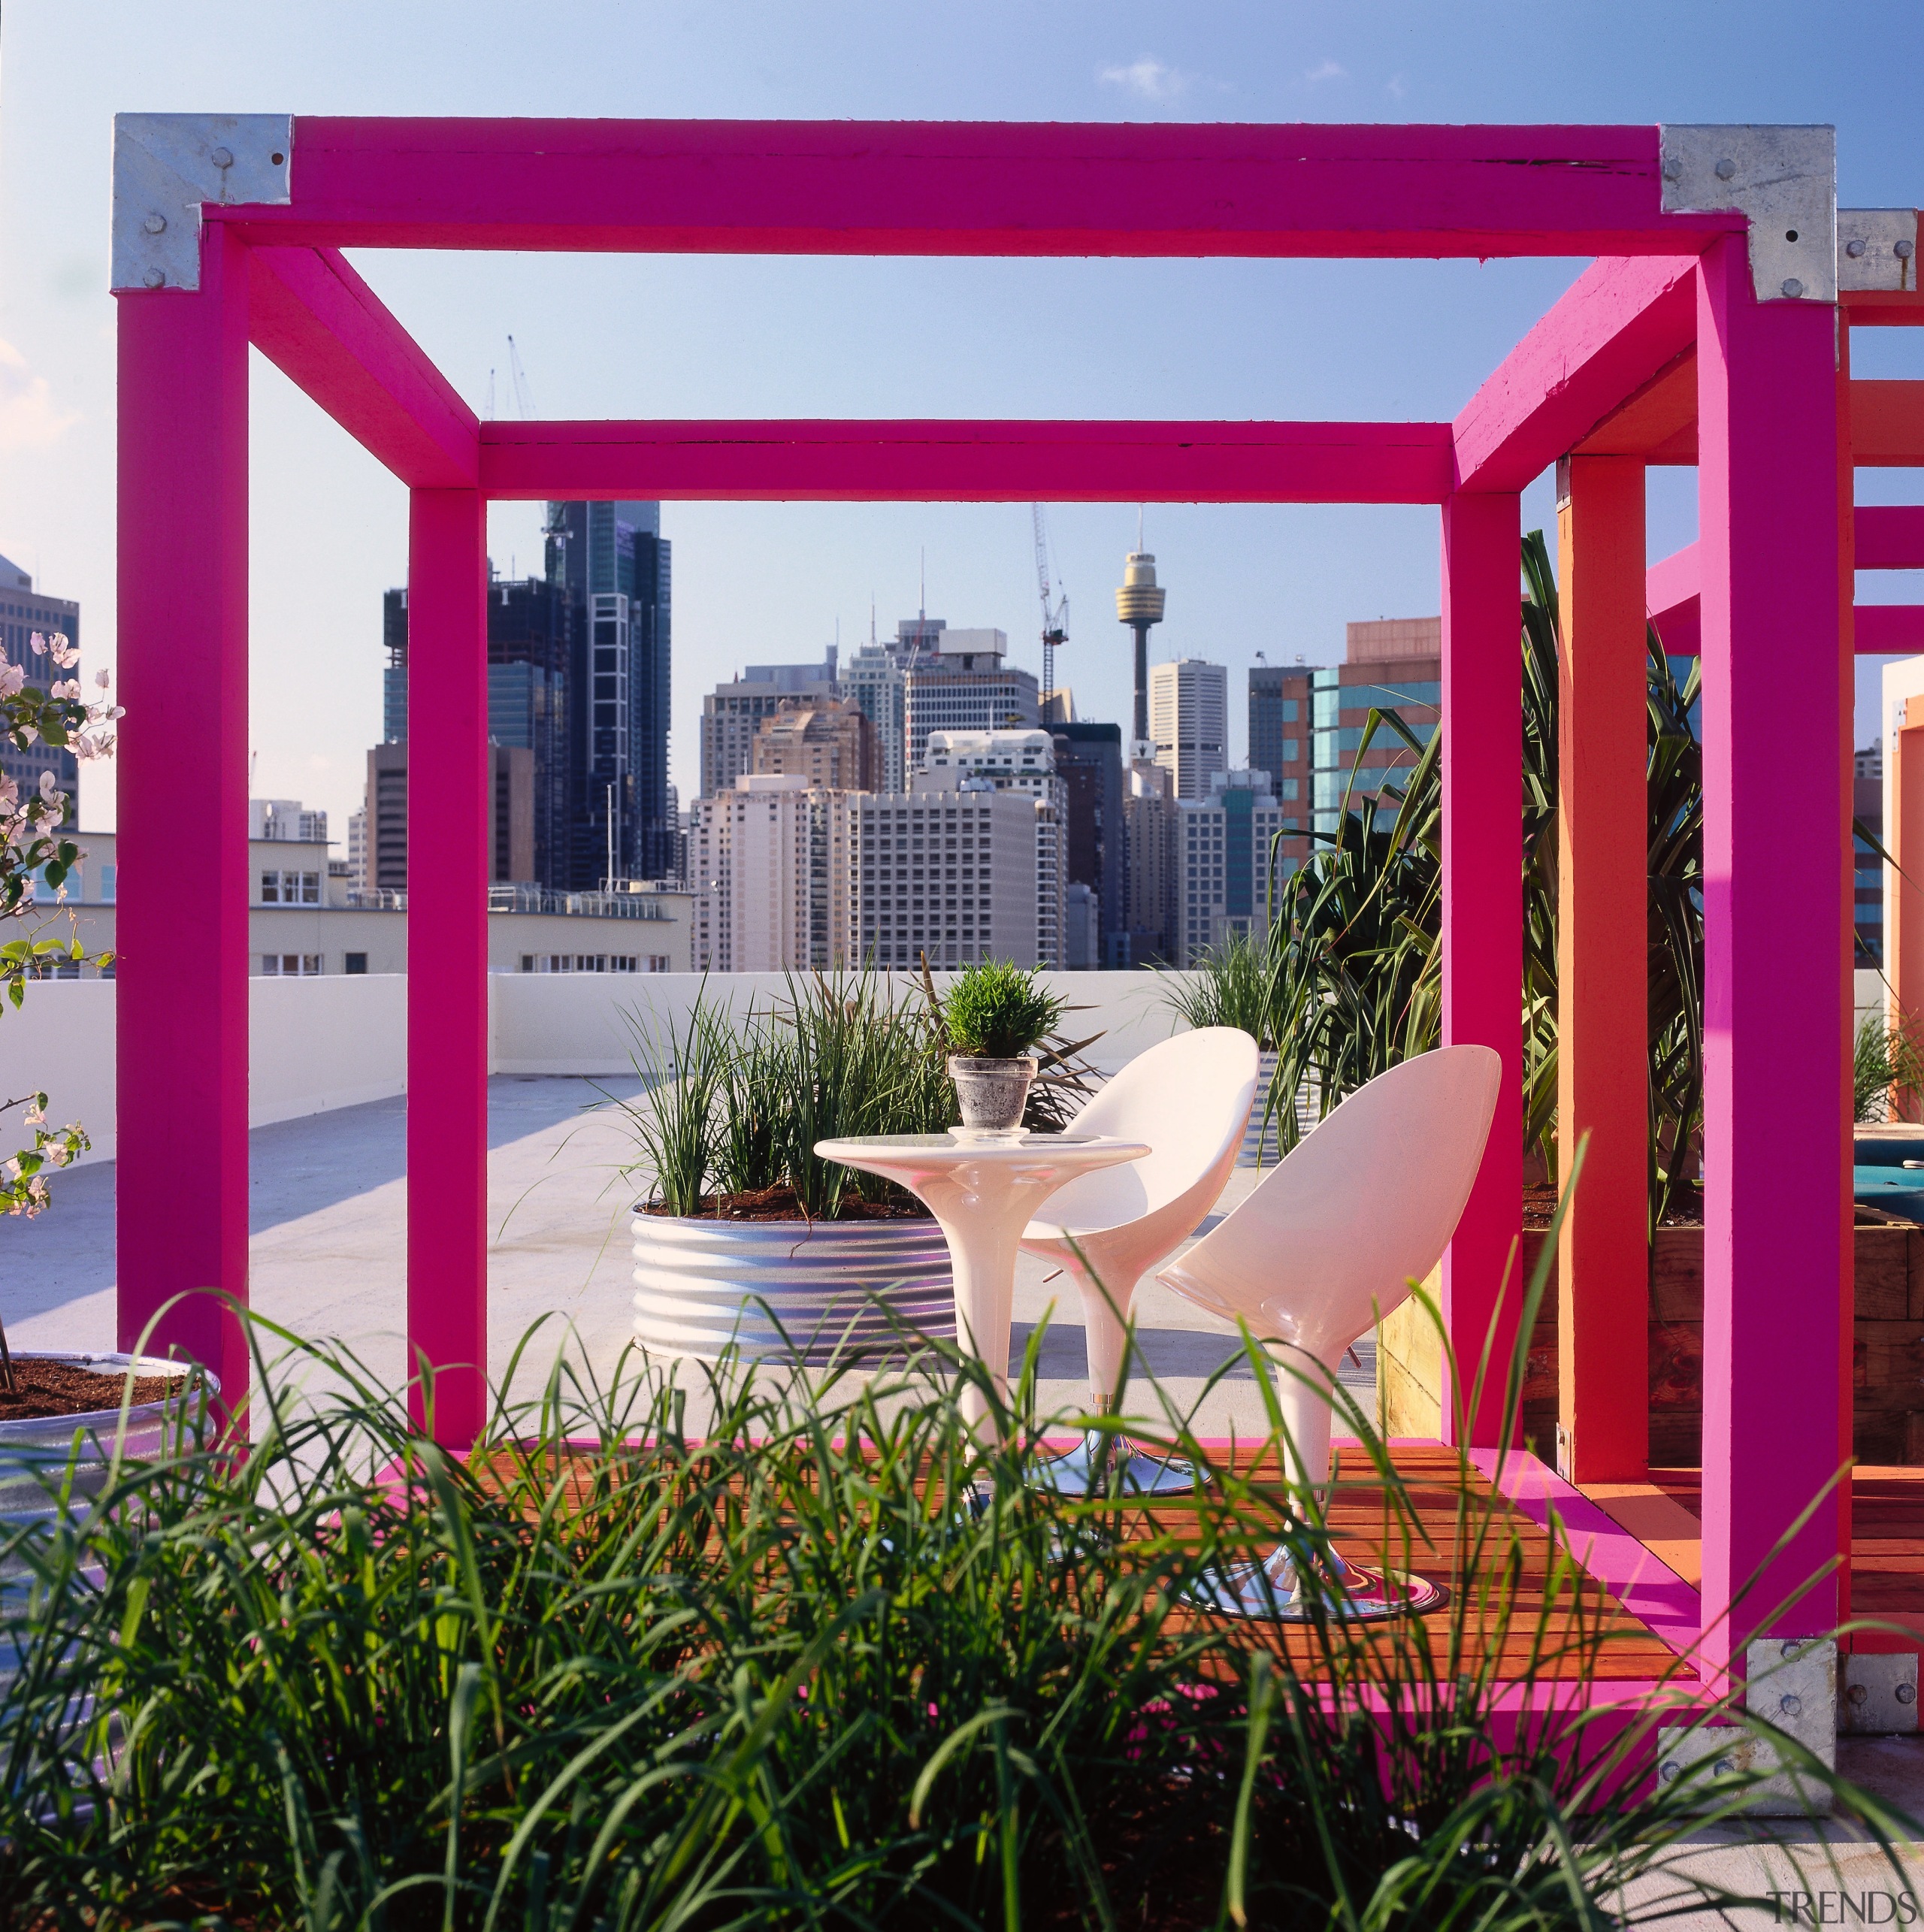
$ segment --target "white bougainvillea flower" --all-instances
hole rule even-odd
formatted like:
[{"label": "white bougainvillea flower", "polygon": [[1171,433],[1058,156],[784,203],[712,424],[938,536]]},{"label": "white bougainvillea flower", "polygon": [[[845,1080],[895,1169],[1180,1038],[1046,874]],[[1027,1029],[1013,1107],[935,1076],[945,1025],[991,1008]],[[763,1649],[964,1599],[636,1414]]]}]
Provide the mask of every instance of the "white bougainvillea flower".
[{"label": "white bougainvillea flower", "polygon": [[29,645],[32,650],[37,655],[45,655],[47,649],[47,640],[40,633],[37,632],[30,634]]},{"label": "white bougainvillea flower", "polygon": [[83,688],[77,679],[56,680],[51,685],[50,694],[53,698],[60,700],[80,700],[83,695]]},{"label": "white bougainvillea flower", "polygon": [[0,700],[17,696],[24,686],[26,676],[24,667],[8,664],[0,664]]},{"label": "white bougainvillea flower", "polygon": [[102,668],[95,674],[94,682],[98,688],[104,689],[110,685],[110,673],[107,668]]}]

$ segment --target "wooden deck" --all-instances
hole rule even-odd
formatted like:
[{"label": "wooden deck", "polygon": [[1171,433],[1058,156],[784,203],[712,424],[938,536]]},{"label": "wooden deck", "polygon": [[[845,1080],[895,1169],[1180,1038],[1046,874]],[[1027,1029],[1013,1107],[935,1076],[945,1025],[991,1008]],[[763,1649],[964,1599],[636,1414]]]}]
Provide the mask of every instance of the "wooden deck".
[{"label": "wooden deck", "polygon": [[[1529,1455],[1510,1459],[1504,1496],[1473,1466],[1465,1486],[1457,1453],[1432,1444],[1396,1444],[1390,1451],[1408,1506],[1399,1512],[1361,1450],[1338,1443],[1329,1525],[1340,1553],[1360,1565],[1408,1571],[1448,1588],[1452,1601],[1424,1616],[1351,1627],[1354,1637],[1384,1659],[1378,1676],[1403,1660],[1396,1673],[1407,1683],[1485,1673],[1499,1686],[1541,1685],[1560,1704],[1577,1686],[1597,1686],[1597,1701],[1617,1701],[1665,1685],[1671,1693],[1690,1692],[1695,1674],[1679,1656],[1696,1632],[1694,1595],[1682,1619],[1670,1603],[1658,1629],[1625,1601],[1652,1565],[1630,1537],[1596,1535],[1607,1520]],[[1145,1503],[1130,1517],[1144,1534],[1182,1539],[1197,1534],[1197,1500],[1176,1498]],[[1282,1625],[1279,1643],[1300,1676],[1314,1680],[1327,1669],[1313,1633]],[[1570,1526],[1566,1553],[1560,1562],[1535,1499],[1549,1498]],[[1260,1494],[1274,1460],[1239,1461]],[[1260,1547],[1271,1539],[1267,1513],[1250,1538]],[[1206,1613],[1178,1611],[1178,1628]],[[584,1464],[594,1453],[584,1445],[575,1452]]]},{"label": "wooden deck", "polygon": [[[1888,1621],[1910,1632],[1910,1640],[1883,1633],[1866,1633],[1855,1641],[1859,1649],[1924,1648],[1924,1467],[1868,1465],[1853,1471],[1850,1615]],[[1693,1587],[1700,1578],[1701,1471],[1693,1468],[1653,1469],[1649,1483],[1593,1486],[1584,1492],[1606,1513],[1655,1551]]]},{"label": "wooden deck", "polygon": [[[1338,1445],[1329,1525],[1339,1552],[1363,1566],[1408,1570],[1449,1589],[1453,1601],[1420,1619],[1421,1637],[1405,1620],[1361,1627],[1367,1640],[1378,1644],[1426,1646],[1441,1680],[1490,1667],[1497,1682],[1586,1682],[1627,1689],[1679,1677],[1678,1653],[1598,1576],[1557,1554],[1541,1520],[1510,1499],[1496,1496],[1487,1478],[1472,1469],[1466,1493],[1456,1453],[1437,1447],[1398,1444],[1390,1453],[1407,1497],[1407,1514],[1391,1509],[1376,1472],[1359,1450]],[[1299,1670],[1314,1675],[1318,1664],[1314,1638],[1286,1627],[1284,1643]],[[1193,1504],[1178,1498],[1145,1508],[1163,1533],[1177,1533]]]}]

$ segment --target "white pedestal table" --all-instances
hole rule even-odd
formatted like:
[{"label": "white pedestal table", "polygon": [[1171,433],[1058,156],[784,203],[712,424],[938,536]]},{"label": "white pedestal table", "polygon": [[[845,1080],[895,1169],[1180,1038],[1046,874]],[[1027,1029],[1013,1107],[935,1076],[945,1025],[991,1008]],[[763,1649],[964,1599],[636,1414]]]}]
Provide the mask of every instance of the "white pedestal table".
[{"label": "white pedestal table", "polygon": [[[1057,1189],[1083,1173],[1142,1158],[1151,1150],[1146,1144],[1112,1138],[1051,1134],[971,1138],[966,1129],[945,1134],[862,1136],[819,1141],[814,1150],[819,1158],[885,1176],[927,1204],[945,1237],[951,1258],[959,1341],[985,1362],[999,1395],[1006,1400],[1015,1265],[1021,1233],[1043,1202]],[[965,1391],[963,1411],[973,1425],[981,1422],[987,1408],[979,1390]]]}]

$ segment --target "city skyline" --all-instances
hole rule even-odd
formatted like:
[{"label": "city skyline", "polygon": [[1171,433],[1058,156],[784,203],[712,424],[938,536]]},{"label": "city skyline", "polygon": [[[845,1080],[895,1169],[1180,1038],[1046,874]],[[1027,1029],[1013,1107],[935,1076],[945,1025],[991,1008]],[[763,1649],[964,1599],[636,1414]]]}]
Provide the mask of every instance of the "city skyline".
[{"label": "city skyline", "polygon": [[[1402,3],[1281,10],[1232,4],[1181,21],[1148,4],[979,10],[964,25],[855,3],[829,20],[737,3],[660,34],[632,11],[584,0],[577,34],[528,37],[504,61],[522,17],[504,5],[262,8],[241,20],[202,0],[160,11],[98,0],[83,35],[48,0],[7,8],[0,118],[0,549],[86,613],[90,665],[114,667],[114,320],[106,275],[108,118],[128,107],[415,113],[977,117],[1042,119],[1835,122],[1843,199],[1871,207],[1904,201],[1915,139],[1904,101],[1862,86],[1909,16],[1865,5],[1810,44],[1786,7],[1578,9],[1534,18],[1526,38],[1490,0],[1439,15]],[[1581,265],[1566,260],[1436,263],[575,258],[361,252],[357,264],[476,410],[504,396],[511,332],[537,410],[549,415],[1447,418]],[[1033,536],[1027,503],[986,506],[669,504],[664,529],[679,545],[672,778],[691,795],[693,704],[736,663],[818,657],[839,621],[845,645],[915,610],[924,551],[929,609],[1008,631],[1017,663],[1040,671]],[[344,825],[379,726],[379,594],[406,571],[405,492],[259,358],[255,361],[252,730],[262,792],[311,798]],[[1149,505],[1145,540],[1172,589],[1160,649],[1224,662],[1237,684],[1254,650],[1335,662],[1346,621],[1438,609],[1436,517],[1426,510],[1193,509]],[[1083,715],[1127,721],[1126,690],[1091,670],[1123,657],[1106,606],[1136,531],[1132,506],[1051,506],[1049,531],[1072,620],[1060,670]],[[1693,472],[1653,477],[1653,556],[1695,535]],[[539,505],[497,506],[490,546],[504,572],[539,569]],[[1909,331],[1863,331],[1859,375],[1915,373]],[[111,772],[83,777],[83,820],[112,823]],[[1864,500],[1901,502],[1915,485],[1896,471],[1859,479]],[[1916,573],[1882,573],[1860,596],[1918,602]],[[1554,527],[1547,479],[1526,495],[1524,527]],[[219,47],[218,98],[208,95],[208,48]]]}]

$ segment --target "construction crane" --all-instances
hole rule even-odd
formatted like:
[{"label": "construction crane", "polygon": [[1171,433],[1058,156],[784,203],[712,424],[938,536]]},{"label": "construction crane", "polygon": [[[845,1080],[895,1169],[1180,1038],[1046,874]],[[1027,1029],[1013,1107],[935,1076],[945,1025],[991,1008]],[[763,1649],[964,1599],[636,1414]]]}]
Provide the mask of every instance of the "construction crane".
[{"label": "construction crane", "polygon": [[513,337],[510,334],[507,338],[511,381],[519,416],[522,421],[532,420],[534,414],[530,389]]},{"label": "construction crane", "polygon": [[1039,502],[1032,505],[1036,564],[1042,612],[1042,691],[1044,721],[1048,721],[1052,695],[1055,690],[1054,656],[1056,648],[1068,641],[1069,605],[1066,590],[1052,603],[1044,508]]}]

